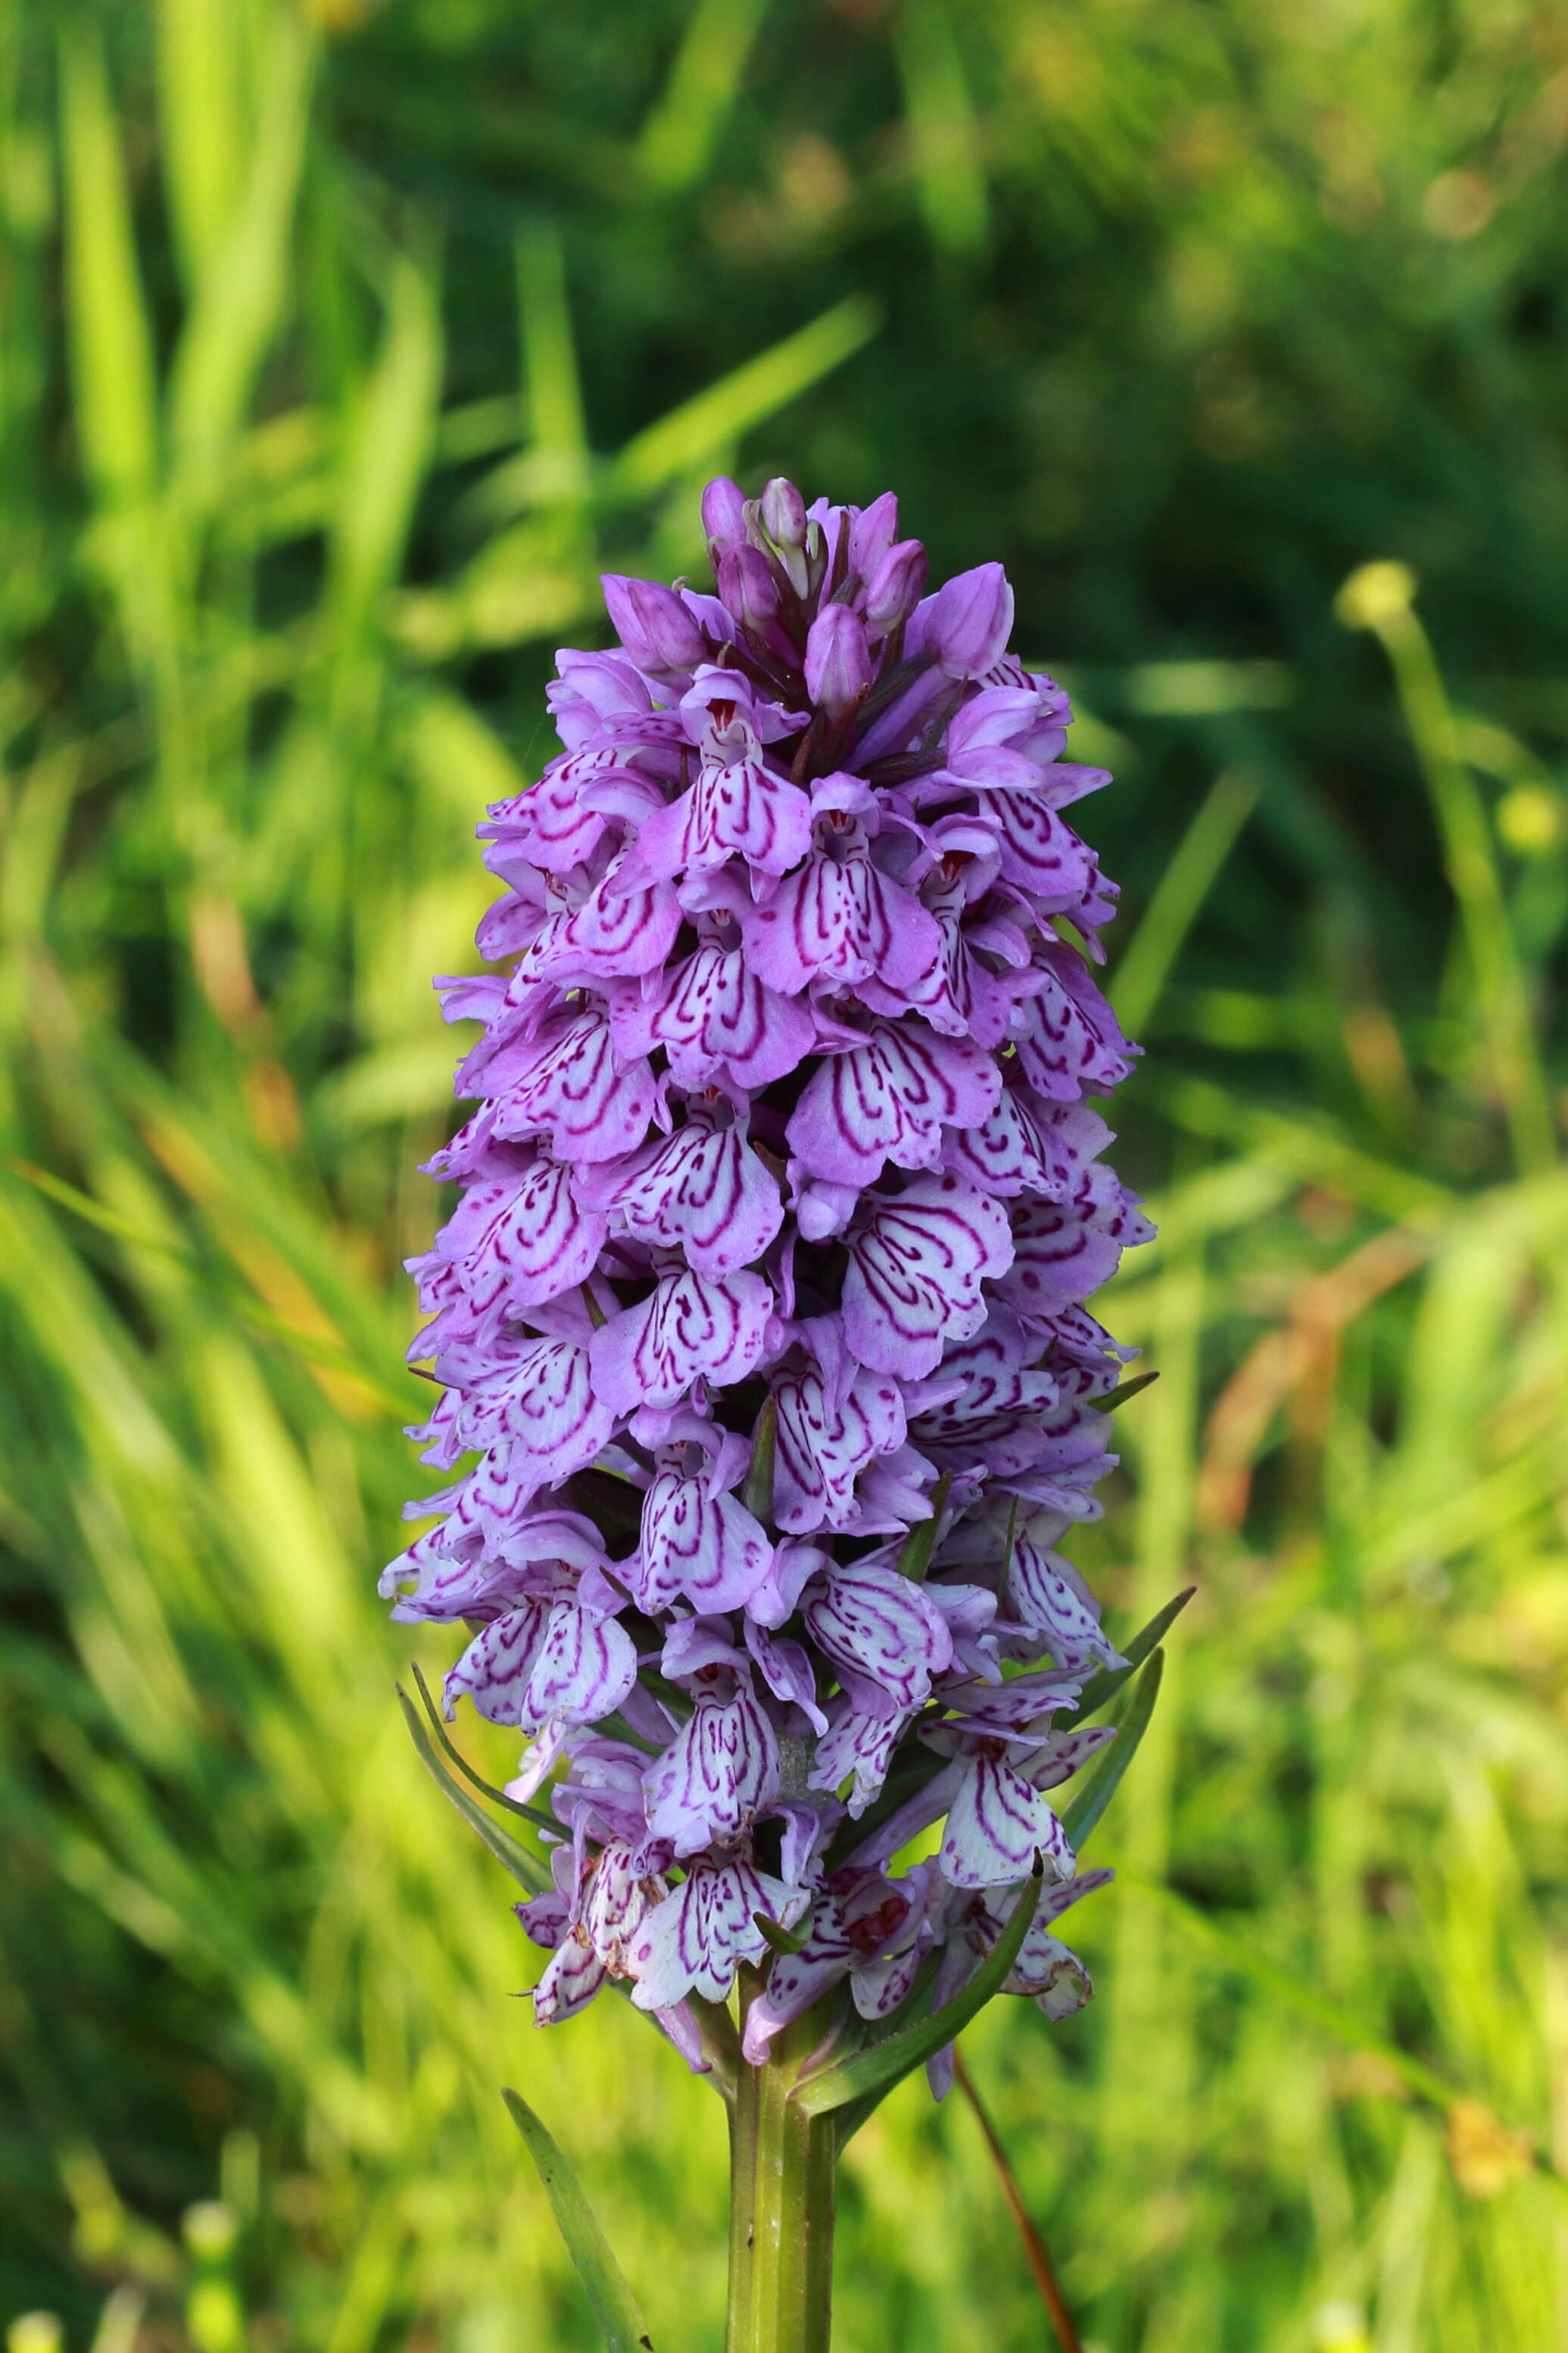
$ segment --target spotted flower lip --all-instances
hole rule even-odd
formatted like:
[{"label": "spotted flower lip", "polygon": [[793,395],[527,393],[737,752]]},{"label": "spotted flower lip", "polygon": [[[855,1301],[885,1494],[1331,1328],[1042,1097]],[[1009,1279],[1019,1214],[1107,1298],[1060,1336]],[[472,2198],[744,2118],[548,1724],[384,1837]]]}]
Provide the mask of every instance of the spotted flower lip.
[{"label": "spotted flower lip", "polygon": [[[1110,778],[1068,755],[1072,711],[1063,688],[1008,653],[1015,595],[996,562],[936,586],[890,492],[861,510],[717,480],[701,501],[719,594],[606,575],[607,649],[561,651],[548,700],[562,745],[531,788],[484,813],[484,859],[502,888],[478,933],[494,971],[440,981],[446,1018],[481,1025],[456,1080],[473,1113],[427,1166],[461,1196],[431,1248],[410,1264],[428,1323],[414,1351],[441,1391],[417,1437],[447,1486],[409,1513],[428,1523],[381,1579],[397,1620],[468,1624],[445,1694],[527,1740],[512,1794],[553,1810],[552,1891],[518,1908],[546,1963],[533,1997],[538,2023],[563,2021],[619,1979],[697,2066],[706,2063],[691,2001],[724,2000],[742,1961],[767,1974],[747,2016],[745,2058],[760,2065],[780,2027],[838,1989],[862,2019],[888,2018],[929,1981],[943,2000],[977,1970],[1037,1866],[1048,1883],[1007,1985],[1056,2018],[1089,1997],[1089,1977],[1050,1925],[1107,1873],[1080,1873],[1049,1794],[1110,1735],[1072,1722],[1088,1677],[1121,1662],[1082,1576],[1060,1549],[1111,1461],[1101,1399],[1126,1357],[1084,1305],[1150,1227],[1102,1155],[1112,1135],[1091,1101],[1118,1086],[1135,1058],[1092,976],[1116,892],[1064,812]],[[767,1924],[804,1929],[798,1951],[771,1951]],[[931,1853],[900,1873],[893,1858],[923,1831]]]}]

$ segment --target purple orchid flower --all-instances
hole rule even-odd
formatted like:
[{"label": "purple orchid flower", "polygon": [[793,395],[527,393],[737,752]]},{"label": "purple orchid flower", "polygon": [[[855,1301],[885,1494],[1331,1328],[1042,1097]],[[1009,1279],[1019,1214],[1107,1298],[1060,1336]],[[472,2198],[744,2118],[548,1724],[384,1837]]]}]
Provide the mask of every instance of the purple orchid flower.
[{"label": "purple orchid flower", "polygon": [[751,1969],[743,2056],[761,2065],[782,2031],[838,1987],[862,2020],[890,2018],[920,1986],[943,2000],[978,1970],[1033,1872],[1047,1883],[1006,1986],[1059,2017],[1088,1997],[1089,1978],[1049,1924],[1089,1888],[1048,1796],[1110,1736],[1071,1721],[1088,1676],[1121,1663],[1083,1578],[1058,1549],[1110,1462],[1102,1399],[1125,1356],[1084,1305],[1150,1227],[1101,1155],[1111,1134],[1089,1100],[1116,1087],[1133,1059],[1090,969],[1116,895],[1063,811],[1109,779],[1064,757],[1072,712],[1061,686],[1008,654],[1014,592],[994,563],[926,591],[928,561],[888,494],[865,510],[814,504],[781,480],[752,501],[721,480],[701,504],[719,596],[608,575],[609,650],[561,652],[549,700],[563,746],[531,790],[489,809],[481,836],[502,892],[479,933],[492,974],[440,982],[447,1017],[483,1025],[457,1077],[474,1115],[429,1166],[461,1198],[415,1273],[429,1323],[416,1347],[441,1392],[418,1437],[450,1484],[410,1513],[431,1522],[382,1578],[399,1620],[468,1622],[445,1691],[529,1740],[511,1796],[552,1808],[553,1889],[518,1908],[547,1963],[533,1997],[539,2024],[567,2018],[618,1980],[700,2068],[709,2064],[697,2016]]}]

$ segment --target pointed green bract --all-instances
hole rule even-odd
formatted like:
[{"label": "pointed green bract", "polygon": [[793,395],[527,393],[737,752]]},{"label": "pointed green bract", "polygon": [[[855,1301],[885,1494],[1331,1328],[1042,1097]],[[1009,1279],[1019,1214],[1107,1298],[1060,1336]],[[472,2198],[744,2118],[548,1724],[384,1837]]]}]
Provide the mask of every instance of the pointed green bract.
[{"label": "pointed green bract", "polygon": [[542,2122],[515,2091],[506,2087],[501,2095],[528,2147],[582,2284],[597,2316],[608,2353],[653,2353],[652,2342],[636,2299],[570,2166]]},{"label": "pointed green bract", "polygon": [[1196,1589],[1191,1586],[1174,1596],[1126,1645],[1123,1654],[1125,1662],[1121,1667],[1098,1672],[1084,1688],[1073,1718],[1076,1723],[1085,1723],[1104,1707],[1161,1641]]},{"label": "pointed green bract", "polygon": [[472,1827],[500,1862],[531,1896],[548,1892],[552,1883],[544,1864],[492,1820],[480,1805],[445,1771],[416,1706],[399,1685],[396,1693],[416,1749],[428,1772],[454,1807]]},{"label": "pointed green bract", "polygon": [[447,1734],[420,1667],[415,1662],[412,1672],[431,1731],[444,1754],[471,1785],[483,1795],[530,1822],[533,1826],[559,1837],[559,1827],[548,1814],[513,1799],[487,1782],[464,1757]]},{"label": "pointed green bract", "polygon": [[922,1582],[926,1575],[942,1513],[952,1483],[950,1473],[944,1473],[932,1493],[931,1516],[912,1528],[900,1550],[896,1565],[900,1573],[916,1582]]},{"label": "pointed green bract", "polygon": [[1101,1398],[1089,1399],[1089,1403],[1097,1410],[1107,1414],[1113,1413],[1160,1378],[1159,1370],[1150,1369],[1123,1382]]},{"label": "pointed green bract", "polygon": [[802,1950],[809,1936],[811,1916],[809,1912],[797,1927],[792,1930],[784,1928],[766,1915],[759,1912],[752,1915],[753,1924],[772,1950],[784,1957],[791,1957]]},{"label": "pointed green bract", "polygon": [[837,2062],[804,2081],[793,2096],[807,2115],[822,2115],[867,2102],[873,2106],[910,2073],[952,2042],[1005,1981],[1037,1908],[1042,1880],[1038,1871],[1022,1888],[1010,1919],[993,1951],[966,1987],[930,2016],[869,2047]]},{"label": "pointed green bract", "polygon": [[743,1502],[754,1518],[767,1526],[772,1525],[777,1420],[775,1402],[771,1394],[762,1409],[756,1426],[752,1454],[743,1486]]},{"label": "pointed green bract", "polygon": [[1130,1765],[1150,1721],[1163,1676],[1163,1653],[1156,1649],[1142,1672],[1115,1739],[1080,1790],[1061,1811],[1061,1822],[1070,1842],[1076,1849],[1097,1825]]}]

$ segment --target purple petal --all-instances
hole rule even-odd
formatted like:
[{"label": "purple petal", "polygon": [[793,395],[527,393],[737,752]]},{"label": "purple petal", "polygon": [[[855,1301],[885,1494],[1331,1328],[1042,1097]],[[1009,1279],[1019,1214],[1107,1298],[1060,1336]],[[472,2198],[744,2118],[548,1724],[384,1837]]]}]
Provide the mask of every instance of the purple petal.
[{"label": "purple petal", "polygon": [[831,1727],[818,1742],[813,1758],[810,1787],[835,1792],[847,1778],[851,1784],[847,1801],[849,1815],[858,1819],[879,1791],[894,1751],[908,1727],[910,1716],[896,1713],[877,1716],[859,1707],[844,1694],[830,1704]]},{"label": "purple petal", "polygon": [[809,1591],[802,1610],[809,1632],[840,1671],[857,1674],[878,1685],[900,1709],[913,1710],[929,1696],[931,1677],[950,1664],[953,1654],[952,1636],[944,1618],[923,1590],[894,1567],[865,1560],[831,1567],[820,1586]]},{"label": "purple petal", "polygon": [[980,1048],[967,1040],[942,1038],[921,1025],[878,1021],[860,1048],[825,1060],[812,1077],[787,1127],[790,1148],[812,1176],[862,1189],[877,1180],[888,1158],[904,1168],[934,1167],[941,1154],[943,1124],[967,1128],[984,1119],[997,1100],[1001,1082],[995,1064]]},{"label": "purple petal", "polygon": [[870,1367],[917,1378],[935,1369],[947,1342],[965,1340],[979,1329],[985,1314],[981,1279],[1004,1273],[1012,1260],[1012,1244],[1005,1214],[995,1200],[951,1175],[921,1178],[895,1198],[874,1200],[860,1229],[851,1235],[842,1303],[846,1336],[854,1356]]},{"label": "purple petal", "polygon": [[630,1842],[621,1838],[607,1840],[591,1870],[583,1900],[581,1926],[594,1950],[612,1976],[624,1977],[630,1974],[626,1956],[650,1911],[667,1890],[663,1878],[642,1875],[637,1870]]},{"label": "purple petal", "polygon": [[1045,1418],[1058,1401],[1058,1383],[1048,1370],[1028,1368],[1030,1356],[1039,1355],[1039,1342],[1031,1342],[1019,1319],[1005,1307],[993,1306],[979,1334],[944,1355],[941,1372],[958,1387],[956,1395],[916,1418],[910,1428],[913,1441],[946,1469],[977,1468],[1003,1477],[1036,1463],[1045,1448]]},{"label": "purple petal", "polygon": [[[1067,909],[1089,897],[1099,880],[1098,861],[1078,834],[1058,815],[1039,791],[998,790],[991,793],[983,804],[997,826],[1002,852],[1001,872],[1005,881],[1028,892],[1046,908]],[[1029,784],[1037,788],[1040,773],[1029,763]],[[979,786],[985,781],[977,775],[973,780]]]},{"label": "purple petal", "polygon": [[1049,1318],[1085,1300],[1114,1274],[1124,1248],[1149,1239],[1153,1230],[1108,1168],[1099,1166],[1085,1170],[1079,1198],[1064,1206],[1037,1198],[1020,1203],[1013,1213],[1014,1261],[997,1289],[1000,1296],[1030,1319]]},{"label": "purple petal", "polygon": [[896,1381],[867,1373],[858,1375],[841,1403],[834,1403],[816,1367],[776,1376],[772,1386],[777,1415],[773,1515],[779,1527],[794,1535],[847,1526],[855,1516],[857,1475],[879,1456],[892,1453],[902,1445],[907,1429],[903,1401]]},{"label": "purple petal", "polygon": [[613,978],[651,972],[662,966],[680,924],[681,912],[675,891],[662,881],[630,888],[614,865],[584,902],[554,934],[549,946],[533,960],[532,969],[540,975],[567,978]]},{"label": "purple petal", "polygon": [[722,1612],[742,1607],[768,1575],[773,1550],[762,1526],[734,1496],[709,1492],[708,1480],[667,1470],[658,1473],[643,1502],[636,1598],[646,1609],[664,1609],[677,1595],[685,1593],[701,1611]]},{"label": "purple petal", "polygon": [[694,1862],[685,1882],[659,1904],[644,1926],[629,1957],[636,1978],[632,2000],[643,2010],[671,2007],[693,1992],[712,2002],[726,1999],[740,1961],[761,1959],[767,1950],[766,1941],[753,1922],[756,1913],[773,1914],[767,1882],[751,1864],[738,1859],[721,1866]]},{"label": "purple petal", "polygon": [[702,873],[721,866],[731,855],[742,857],[752,871],[780,877],[805,858],[811,845],[811,807],[805,794],[752,758],[724,765],[704,765],[695,784],[681,799],[649,820],[639,839],[637,854],[639,871],[657,877]]},{"label": "purple petal", "polygon": [[476,1305],[485,1309],[502,1303],[513,1312],[555,1297],[584,1281],[595,1265],[606,1231],[604,1217],[580,1208],[574,1195],[568,1169],[542,1155],[521,1175],[471,1187],[437,1240],[437,1250],[456,1265],[464,1288]]},{"label": "purple petal", "polygon": [[700,1087],[725,1072],[742,1088],[755,1091],[793,1071],[816,1043],[816,1026],[807,1008],[767,987],[748,966],[740,949],[708,942],[674,971],[664,993],[637,1013],[621,1013],[617,1021],[629,1044],[646,1039],[639,1051],[664,1045],[673,1076],[683,1085]]},{"label": "purple petal", "polygon": [[723,1277],[761,1258],[778,1231],[784,1214],[777,1181],[748,1145],[743,1125],[720,1127],[695,1113],[687,1125],[640,1152],[617,1177],[612,1199],[629,1234],[650,1248],[677,1250],[702,1275]]},{"label": "purple petal", "polygon": [[1018,1041],[1018,1063],[1024,1078],[1040,1093],[1056,1101],[1074,1102],[1085,1092],[1108,1092],[1131,1072],[1133,1052],[1079,955],[1063,942],[1053,942],[1041,949],[1040,988],[1028,1006],[1028,1027]]},{"label": "purple petal", "polygon": [[592,1723],[617,1709],[637,1678],[637,1653],[629,1636],[614,1618],[597,1619],[573,1604],[560,1602],[552,1610],[548,1631],[530,1676],[523,1728],[535,1732],[550,1722]]},{"label": "purple petal", "polygon": [[943,1164],[985,1188],[1007,1198],[1026,1192],[1059,1201],[1068,1197],[1089,1162],[1112,1140],[1104,1123],[1088,1104],[1051,1104],[1022,1084],[1005,1088],[994,1112],[979,1125],[947,1139]]},{"label": "purple petal", "polygon": [[1008,1762],[998,1747],[998,1754],[976,1754],[952,1805],[939,1857],[940,1870],[952,1885],[982,1888],[1016,1883],[1032,1869],[1037,1851],[1043,1856],[1048,1874],[1061,1879],[1070,1875],[1073,1858],[1061,1826],[1047,1800]]},{"label": "purple petal", "polygon": [[479,1712],[492,1722],[517,1726],[526,1722],[529,1679],[545,1638],[551,1614],[548,1605],[535,1602],[509,1612],[483,1629],[447,1673],[444,1687],[444,1706],[448,1718],[454,1713],[457,1699],[467,1692]]},{"label": "purple petal", "polygon": [[699,1377],[721,1387],[745,1378],[760,1361],[773,1295],[759,1275],[744,1271],[718,1282],[684,1271],[661,1280],[648,1300],[624,1311],[594,1334],[590,1347],[595,1384],[600,1399],[609,1408],[628,1412],[640,1405],[670,1406],[681,1399]]},{"label": "purple petal", "polygon": [[781,1636],[748,1619],[745,1629],[746,1645],[769,1691],[786,1704],[798,1707],[818,1735],[827,1730],[827,1719],[816,1701],[816,1679],[813,1663],[803,1643]]},{"label": "purple petal", "polygon": [[872,864],[865,831],[857,818],[830,811],[817,825],[833,828],[841,846],[832,856],[817,850],[742,923],[749,967],[768,986],[786,995],[796,995],[813,979],[826,978],[844,986],[874,976],[894,989],[911,984],[942,951],[941,932],[920,902]]},{"label": "purple petal", "polygon": [[645,1138],[656,1099],[653,1074],[644,1061],[623,1071],[618,1065],[606,1019],[594,1010],[550,1025],[537,1039],[518,1049],[497,1072],[496,1134],[505,1136],[548,1134],[556,1158],[574,1162],[606,1160],[635,1149]]},{"label": "purple petal", "polygon": [[609,1972],[579,1932],[574,1930],[564,1937],[547,1966],[534,1992],[534,2023],[541,2027],[562,2022],[584,2010],[607,1981]]},{"label": "purple petal", "polygon": [[714,1842],[734,1842],[779,1792],[779,1752],[773,1728],[750,1691],[743,1686],[727,1703],[706,1692],[699,1694],[692,1715],[665,1754],[649,1768],[644,1783],[650,1832],[669,1841],[677,1858],[690,1856]]},{"label": "purple petal", "polygon": [[460,1410],[459,1425],[465,1444],[489,1448],[504,1455],[507,1472],[522,1485],[531,1474],[534,1486],[557,1483],[593,1461],[607,1443],[615,1425],[614,1412],[591,1375],[589,1351],[571,1341],[541,1339],[524,1345],[501,1374],[470,1395]]},{"label": "purple petal", "polygon": [[1058,1555],[1038,1545],[1026,1532],[1016,1534],[1007,1569],[1007,1598],[1012,1614],[1047,1645],[1054,1658],[1064,1667],[1076,1667],[1094,1661],[1111,1667],[1122,1662],[1101,1626],[1099,1609],[1077,1570]]}]

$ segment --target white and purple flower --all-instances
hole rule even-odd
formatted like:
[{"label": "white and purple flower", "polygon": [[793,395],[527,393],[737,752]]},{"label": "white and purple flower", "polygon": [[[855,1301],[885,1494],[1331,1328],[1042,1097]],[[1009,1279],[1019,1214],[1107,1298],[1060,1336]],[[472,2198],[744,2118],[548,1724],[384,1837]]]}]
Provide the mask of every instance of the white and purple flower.
[{"label": "white and purple flower", "polygon": [[[867,510],[806,504],[784,481],[752,502],[721,481],[702,502],[720,596],[610,575],[604,587],[618,645],[561,654],[550,700],[563,748],[533,788],[488,812],[485,859],[505,887],[479,933],[496,974],[441,983],[447,1018],[484,1024],[457,1079],[475,1114],[430,1166],[462,1196],[431,1250],[412,1265],[430,1322],[416,1348],[443,1393],[419,1437],[452,1484],[409,1514],[433,1520],[382,1579],[399,1619],[468,1622],[446,1692],[531,1741],[514,1793],[546,1797],[561,1827],[552,1892],[518,1909],[550,1960],[534,1996],[540,2023],[568,2017],[618,1978],[689,2054],[700,2044],[687,2002],[725,2000],[741,1963],[768,1973],[748,2010],[744,2055],[759,2064],[778,2029],[841,1984],[862,2018],[887,2018],[921,1985],[943,1999],[979,1967],[1031,1872],[1047,1883],[1008,1984],[1057,2017],[1088,1996],[1088,1977],[1048,1924],[1087,1888],[1048,1796],[1110,1734],[1070,1725],[1087,1676],[1119,1662],[1082,1577],[1057,1549],[1110,1461],[1096,1401],[1117,1383],[1120,1351],[1083,1304],[1150,1229],[1101,1155],[1111,1134],[1089,1103],[1125,1077],[1133,1056],[1090,971],[1116,894],[1062,810],[1110,779],[1063,756],[1072,713],[1061,687],[1008,655],[1014,593],[995,563],[925,593],[927,560],[887,495]],[[898,1852],[922,1833],[927,1858],[897,1874]]]}]

